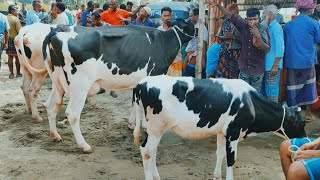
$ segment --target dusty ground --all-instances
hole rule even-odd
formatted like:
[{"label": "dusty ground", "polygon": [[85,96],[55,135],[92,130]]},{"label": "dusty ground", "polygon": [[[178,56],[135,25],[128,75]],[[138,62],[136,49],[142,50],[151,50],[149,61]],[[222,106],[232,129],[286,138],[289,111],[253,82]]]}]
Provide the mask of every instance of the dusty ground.
[{"label": "dusty ground", "polygon": [[[58,126],[58,130],[63,139],[60,143],[51,142],[49,136],[49,128],[46,113],[42,104],[50,93],[50,80],[47,80],[40,93],[40,98],[38,105],[45,122],[41,125],[31,120],[31,115],[27,112],[22,93],[20,89],[21,78],[8,81],[8,66],[3,64],[0,77],[6,79],[6,82],[0,82],[0,179],[116,179],[144,179],[144,174],[139,150],[133,147],[132,132],[127,129],[127,122],[131,108],[131,91],[118,92],[119,97],[115,99],[106,94],[97,95],[90,101],[96,103],[101,109],[95,109],[86,104],[81,117],[81,129],[86,140],[94,149],[94,154],[83,154],[77,149],[71,128],[67,126]],[[215,142],[208,139],[196,141],[182,139],[171,133],[167,133],[159,145],[157,166],[163,180],[212,179],[215,162]],[[278,153],[278,146],[282,140],[269,133],[264,133],[257,136],[248,138],[240,144],[238,153],[239,157],[234,167],[235,179],[279,180],[284,179],[281,168]],[[319,113],[317,121],[307,124],[308,135],[313,136],[320,130]],[[58,116],[58,120],[63,121],[65,106]],[[225,168],[222,173],[225,174]]]}]

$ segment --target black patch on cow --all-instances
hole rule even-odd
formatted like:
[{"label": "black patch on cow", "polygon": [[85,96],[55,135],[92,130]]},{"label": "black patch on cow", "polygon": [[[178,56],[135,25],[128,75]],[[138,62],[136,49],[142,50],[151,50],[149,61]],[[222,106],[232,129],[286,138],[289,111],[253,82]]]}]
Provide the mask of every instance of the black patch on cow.
[{"label": "black patch on cow", "polygon": [[113,68],[112,67],[112,64],[111,63],[107,63],[108,70],[109,69]]},{"label": "black patch on cow", "polygon": [[[231,143],[232,141],[236,141],[239,137],[241,129],[234,123],[236,121],[234,121],[230,123],[227,129],[226,138],[226,147],[227,165],[228,167],[233,166],[235,162],[235,151],[232,151]],[[236,146],[238,145],[237,143]]]},{"label": "black patch on cow", "polygon": [[72,71],[71,69],[71,74],[75,74],[77,71],[77,69],[74,62],[72,64],[71,62]]},{"label": "black patch on cow", "polygon": [[21,56],[22,54],[22,53],[20,49],[18,51]]},{"label": "black patch on cow", "polygon": [[134,90],[134,96],[139,103],[139,101],[140,99],[143,103],[145,114],[146,116],[147,111],[146,111],[148,106],[153,109],[153,114],[159,114],[162,110],[163,106],[162,105],[162,100],[159,99],[160,91],[160,89],[153,87],[148,89],[147,83],[146,82],[142,84],[138,84],[136,88]]},{"label": "black patch on cow", "polygon": [[238,112],[241,102],[239,98],[236,98],[232,103],[230,112],[229,113],[230,116],[232,116],[236,114]]},{"label": "black patch on cow", "polygon": [[[156,75],[165,74],[179,51],[179,43],[173,30],[162,32],[152,28],[139,27],[135,26],[118,27],[90,28],[85,28],[77,25],[74,30],[78,35],[74,38],[70,38],[68,41],[68,47],[75,64],[77,66],[88,60],[93,58],[98,59],[102,56],[102,60],[110,70],[113,63],[117,66],[117,73],[129,75],[130,74],[146,67],[148,75]],[[147,32],[152,43],[150,44],[146,34]],[[61,49],[56,48],[54,49],[61,51]],[[182,41],[187,42],[187,39]],[[113,74],[116,73],[114,69]]]},{"label": "black patch on cow", "polygon": [[113,76],[114,75],[117,74],[118,70],[118,68],[116,66],[112,71]]},{"label": "black patch on cow", "polygon": [[65,66],[64,57],[61,50],[62,48],[62,43],[63,43],[56,35],[51,38],[51,42],[52,48],[49,49],[52,63],[54,66],[58,66],[61,67]]},{"label": "black patch on cow", "polygon": [[64,73],[68,86],[69,84],[70,86],[70,82],[68,80],[68,76],[65,70]]},{"label": "black patch on cow", "polygon": [[182,81],[181,81],[178,80],[173,86],[172,94],[178,98],[179,102],[183,102],[186,98],[186,93],[188,89],[188,84],[186,82]]},{"label": "black patch on cow", "polygon": [[[199,114],[200,119],[198,123],[197,122],[197,127],[204,127],[208,125],[209,128],[215,125],[218,121],[221,115],[227,111],[231,103],[232,98],[232,94],[228,93],[223,90],[222,84],[216,81],[215,82],[206,80],[193,79],[194,86],[194,90],[191,91],[186,94],[186,105],[188,110],[192,110],[195,114]],[[186,85],[182,83],[176,83],[176,89],[179,88],[185,89],[185,87],[180,87]]]},{"label": "black patch on cow", "polygon": [[141,147],[145,147],[146,143],[147,143],[148,135],[147,135],[144,141],[141,145]]},{"label": "black patch on cow", "polygon": [[[25,53],[29,60],[30,58],[31,60],[32,53],[31,49],[25,45],[24,46]],[[21,54],[21,53],[20,52],[20,54]]]}]

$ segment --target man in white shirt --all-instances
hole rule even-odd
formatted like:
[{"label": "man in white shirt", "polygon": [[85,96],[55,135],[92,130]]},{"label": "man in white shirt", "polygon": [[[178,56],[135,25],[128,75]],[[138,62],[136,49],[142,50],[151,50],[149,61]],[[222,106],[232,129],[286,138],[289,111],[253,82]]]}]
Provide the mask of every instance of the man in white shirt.
[{"label": "man in white shirt", "polygon": [[58,16],[57,19],[57,25],[71,25],[71,24],[67,15],[65,11],[66,5],[64,3],[60,2],[59,2],[56,4]]},{"label": "man in white shirt", "polygon": [[167,21],[171,21],[172,19],[172,11],[170,7],[163,7],[161,10],[161,17],[162,25],[158,27],[159,30],[166,31],[169,29],[170,29],[167,24]]}]

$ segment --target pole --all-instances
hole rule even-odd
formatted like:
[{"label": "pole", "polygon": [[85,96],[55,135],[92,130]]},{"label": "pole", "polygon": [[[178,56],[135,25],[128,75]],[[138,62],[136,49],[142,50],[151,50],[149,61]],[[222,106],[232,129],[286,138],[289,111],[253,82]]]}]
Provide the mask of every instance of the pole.
[{"label": "pole", "polygon": [[197,48],[198,53],[196,61],[195,76],[196,78],[201,79],[202,69],[202,63],[203,49],[204,35],[205,17],[205,5],[204,0],[200,0],[199,3],[199,17],[198,24],[199,22],[198,37],[199,40],[198,45],[198,50]]}]

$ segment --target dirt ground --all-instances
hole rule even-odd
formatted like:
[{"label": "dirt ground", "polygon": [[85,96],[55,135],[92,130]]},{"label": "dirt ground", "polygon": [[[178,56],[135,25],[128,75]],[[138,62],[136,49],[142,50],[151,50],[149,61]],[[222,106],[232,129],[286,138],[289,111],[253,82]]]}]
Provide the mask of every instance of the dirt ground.
[{"label": "dirt ground", "polygon": [[[50,91],[51,85],[48,78],[41,90],[38,104],[41,115],[44,119],[45,123],[39,124],[31,120],[31,115],[27,111],[22,92],[19,87],[21,82],[21,78],[8,80],[8,68],[3,63],[0,76],[6,82],[0,82],[0,179],[82,179],[139,180],[144,178],[144,174],[139,150],[134,148],[132,131],[127,129],[127,122],[131,109],[131,91],[124,91],[118,92],[119,98],[113,98],[106,93],[91,98],[91,102],[85,105],[81,118],[81,129],[86,140],[94,149],[94,154],[83,154],[77,147],[71,128],[67,125],[58,127],[58,131],[63,138],[63,142],[51,142],[49,135],[49,127],[45,109],[43,105]],[[183,139],[172,133],[167,133],[162,139],[158,149],[157,164],[161,178],[165,180],[195,180],[212,179],[215,165],[215,155],[216,143],[210,139],[196,141]],[[249,137],[239,144],[238,158],[234,168],[235,179],[245,180],[249,179],[260,180],[284,180],[278,153],[278,149],[281,139],[269,133],[264,133],[254,137]],[[319,131],[320,125],[319,114],[317,114],[318,119],[314,122],[306,124],[309,136],[316,136]],[[58,117],[59,122],[64,119],[65,105]],[[96,103],[99,107],[98,109],[91,107],[91,103]],[[225,178],[225,164],[222,171]]]}]

